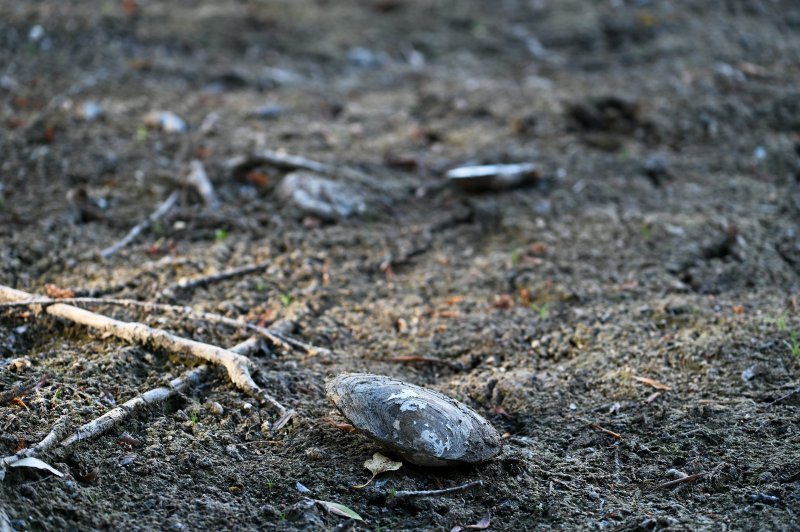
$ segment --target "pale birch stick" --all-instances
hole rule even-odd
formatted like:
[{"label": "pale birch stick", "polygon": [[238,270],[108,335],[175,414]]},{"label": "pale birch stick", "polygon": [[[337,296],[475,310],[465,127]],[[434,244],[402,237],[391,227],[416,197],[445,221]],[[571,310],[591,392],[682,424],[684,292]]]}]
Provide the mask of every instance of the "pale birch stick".
[{"label": "pale birch stick", "polygon": [[19,301],[0,303],[0,308],[29,307],[40,306],[44,308],[56,304],[68,304],[107,305],[142,309],[146,311],[157,311],[177,314],[224,325],[235,328],[244,328],[266,338],[274,343],[282,346],[288,350],[297,349],[312,355],[331,354],[328,349],[319,347],[303,342],[276,330],[247,323],[218,314],[195,310],[188,306],[172,305],[127,299],[78,297],[76,298],[41,298]]},{"label": "pale birch stick", "polygon": [[[44,312],[52,316],[63,318],[114,336],[122,340],[150,348],[162,349],[177,354],[201,359],[224,367],[234,385],[249,395],[268,405],[282,416],[287,413],[287,409],[254,382],[250,371],[252,364],[248,358],[232,351],[198,341],[188,339],[136,322],[125,322],[117,320],[73,306],[61,303],[57,303],[44,308]],[[0,301],[23,301],[36,298],[31,294],[0,285]]]},{"label": "pale birch stick", "polygon": [[[74,433],[62,440],[62,436],[67,432],[66,415],[58,419],[49,434],[37,445],[22,450],[13,455],[0,459],[0,480],[2,480],[4,468],[24,458],[37,456],[56,447],[60,449],[65,449],[78,442],[96,437],[106,432],[146,406],[161,403],[183,391],[188,387],[198,384],[208,373],[208,366],[201,365],[170,381],[168,385],[151,389],[131,399],[78,428]],[[260,341],[256,338],[251,338],[229,349],[235,353],[246,356],[255,352],[259,349]],[[276,428],[279,422],[283,426],[288,418],[289,411],[276,422]]]}]

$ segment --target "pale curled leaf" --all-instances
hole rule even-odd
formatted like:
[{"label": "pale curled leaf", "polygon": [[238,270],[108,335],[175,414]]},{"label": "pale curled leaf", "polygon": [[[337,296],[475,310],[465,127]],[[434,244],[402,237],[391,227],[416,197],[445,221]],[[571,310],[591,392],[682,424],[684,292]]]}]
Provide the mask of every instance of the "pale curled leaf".
[{"label": "pale curled leaf", "polygon": [[344,505],[337,503],[328,501],[316,500],[314,501],[324,507],[329,513],[361,521],[364,519],[356,512]]},{"label": "pale curled leaf", "polygon": [[374,453],[373,457],[364,462],[364,467],[372,473],[372,477],[367,482],[362,485],[354,486],[354,488],[362,488],[368,485],[378,474],[389,471],[396,471],[402,467],[402,462],[398,461],[394,461],[380,453]]},{"label": "pale curled leaf", "polygon": [[10,464],[11,467],[27,467],[40,469],[48,471],[59,477],[63,477],[64,474],[48,464],[41,460],[34,457],[28,457],[17,461]]},{"label": "pale curled leaf", "polygon": [[483,518],[477,523],[472,525],[468,525],[464,528],[471,529],[477,529],[479,530],[486,529],[490,526],[491,520],[491,515],[487,512]]}]

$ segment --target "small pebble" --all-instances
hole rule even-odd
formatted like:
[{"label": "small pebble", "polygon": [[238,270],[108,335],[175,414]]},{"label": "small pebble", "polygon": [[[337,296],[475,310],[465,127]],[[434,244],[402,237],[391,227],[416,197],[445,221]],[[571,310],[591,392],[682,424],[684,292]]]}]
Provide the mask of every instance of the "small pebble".
[{"label": "small pebble", "polygon": [[214,401],[206,403],[205,407],[211,414],[218,417],[223,415],[224,409],[222,405],[219,402]]},{"label": "small pebble", "polygon": [[742,381],[746,382],[750,381],[757,376],[758,372],[758,366],[754,365],[747,368],[741,373],[741,377]]},{"label": "small pebble", "polygon": [[329,179],[310,172],[298,171],[286,175],[278,186],[276,192],[281,199],[291,202],[305,214],[315,216],[325,220],[334,220],[364,213],[367,209],[366,201],[358,189],[352,184]]},{"label": "small pebble", "polygon": [[90,100],[82,103],[77,110],[77,116],[83,120],[88,121],[92,121],[102,117],[104,113],[102,105],[95,101]]},{"label": "small pebble", "polygon": [[175,113],[170,111],[154,111],[147,114],[144,118],[144,124],[151,129],[158,129],[165,132],[172,133],[183,133],[187,131],[188,127],[185,121]]},{"label": "small pebble", "polygon": [[310,447],[305,450],[305,455],[307,459],[312,460],[319,460],[324,458],[324,453],[319,449],[315,447]]},{"label": "small pebble", "polygon": [[119,460],[118,464],[120,467],[124,467],[129,465],[131,464],[136,460],[137,456],[135,453],[128,453],[130,454],[123,455]]}]

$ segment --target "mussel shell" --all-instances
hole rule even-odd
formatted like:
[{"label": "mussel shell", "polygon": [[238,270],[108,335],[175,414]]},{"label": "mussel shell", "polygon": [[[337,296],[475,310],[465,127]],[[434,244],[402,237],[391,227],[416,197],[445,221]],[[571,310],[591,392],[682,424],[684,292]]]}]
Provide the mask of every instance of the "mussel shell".
[{"label": "mussel shell", "polygon": [[480,462],[494,457],[501,450],[501,440],[498,433],[487,420],[465,405],[438,392],[383,376],[353,373],[340,375],[326,382],[326,394],[354,427],[396,452],[412,463],[429,466],[438,466]]},{"label": "mussel shell", "polygon": [[445,176],[449,182],[466,192],[476,192],[497,191],[509,189],[534,182],[538,176],[538,169],[535,163],[520,163],[518,164],[505,164],[470,166],[455,168],[448,171]]}]

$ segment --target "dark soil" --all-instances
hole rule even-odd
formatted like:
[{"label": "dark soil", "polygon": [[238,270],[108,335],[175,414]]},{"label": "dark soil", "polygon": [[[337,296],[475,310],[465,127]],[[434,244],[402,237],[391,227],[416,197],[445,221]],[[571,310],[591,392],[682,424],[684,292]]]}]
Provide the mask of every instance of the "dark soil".
[{"label": "dark soil", "polygon": [[[218,374],[174,401],[142,413],[113,431],[46,460],[69,475],[63,479],[28,469],[10,469],[0,488],[0,505],[16,530],[111,529],[329,529],[354,523],[305,504],[306,497],[345,504],[363,516],[362,530],[444,530],[476,523],[489,511],[492,529],[800,529],[800,392],[800,360],[796,348],[800,316],[800,5],[792,1],[372,1],[0,2],[0,283],[44,295],[46,283],[81,294],[149,300],[172,282],[270,259],[269,269],[177,294],[172,302],[255,322],[293,319],[296,338],[332,349],[334,355],[313,357],[276,348],[258,357],[259,383],[300,415],[274,437],[262,422],[273,417]],[[0,393],[45,379],[36,390],[0,406],[0,456],[37,443],[65,413],[74,428],[196,363],[99,336],[84,328],[17,309],[0,312]],[[364,436],[344,431],[323,390],[324,377],[348,371],[380,373],[433,388],[468,403],[507,436],[502,454],[488,463],[458,469],[405,466],[362,491],[351,488],[370,477],[362,463],[380,449]],[[370,177],[367,213],[333,223],[305,216],[272,192],[284,173],[264,165],[243,178],[228,171],[225,160],[269,148],[359,170]],[[442,185],[444,170],[463,164],[529,161],[540,164],[540,179],[532,187],[470,196]],[[192,159],[202,159],[221,199],[217,210],[204,209],[188,189],[167,217],[107,261],[96,253],[119,239],[178,187]],[[245,338],[244,332],[169,316],[102,306],[100,311],[227,347]],[[449,487],[479,479],[485,487],[458,495],[391,502],[391,490]],[[143,115],[160,109],[175,112],[189,124],[185,134],[146,129]],[[434,357],[453,364],[386,362],[381,358]],[[705,474],[673,488],[656,489],[679,475]],[[102,118],[85,119],[92,101],[103,107]],[[126,430],[140,445],[119,441]]]}]

